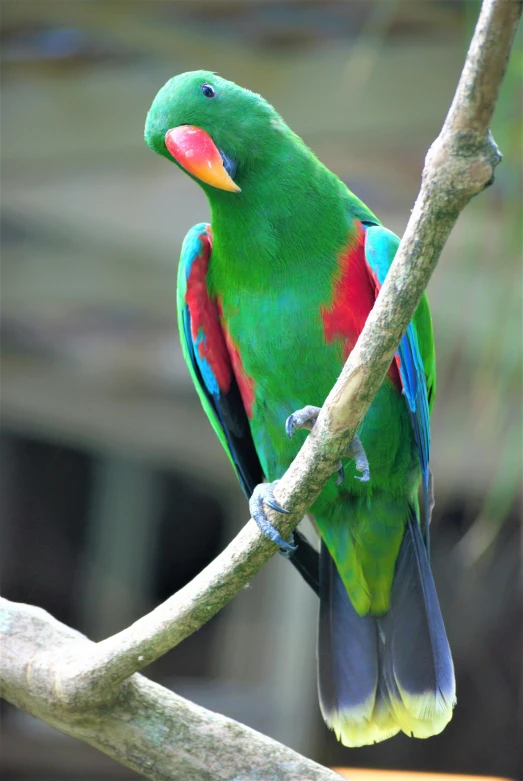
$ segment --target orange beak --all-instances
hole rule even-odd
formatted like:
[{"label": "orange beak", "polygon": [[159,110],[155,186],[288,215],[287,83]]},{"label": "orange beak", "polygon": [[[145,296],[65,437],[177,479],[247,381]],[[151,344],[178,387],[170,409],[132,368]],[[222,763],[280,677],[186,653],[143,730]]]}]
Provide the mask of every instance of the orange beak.
[{"label": "orange beak", "polygon": [[216,188],[232,192],[240,192],[241,188],[237,186],[226,170],[220,152],[209,135],[200,128],[188,125],[182,125],[168,131],[165,136],[165,144],[168,150],[175,160],[192,175],[201,181]]}]

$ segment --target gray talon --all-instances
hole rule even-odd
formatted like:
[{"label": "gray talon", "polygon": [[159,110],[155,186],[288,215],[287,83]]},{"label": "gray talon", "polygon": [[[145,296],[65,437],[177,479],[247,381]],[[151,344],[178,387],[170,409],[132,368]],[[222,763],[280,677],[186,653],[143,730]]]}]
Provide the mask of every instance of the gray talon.
[{"label": "gray talon", "polygon": [[356,479],[362,482],[368,482],[370,479],[370,469],[368,460],[360,438],[356,435],[348,446],[346,453],[347,457],[353,458],[355,461],[356,470],[361,473],[361,477],[356,476]]},{"label": "gray talon", "polygon": [[319,408],[308,404],[307,406],[292,413],[287,419],[285,426],[287,436],[288,436],[291,440],[296,430],[301,429],[313,430],[312,429],[321,409]]},{"label": "gray talon", "polygon": [[267,518],[263,505],[267,505],[277,512],[288,514],[289,511],[281,507],[275,499],[273,491],[279,480],[272,483],[263,483],[256,486],[249,501],[249,509],[253,519],[262,533],[282,549],[289,556],[296,548],[291,535],[291,542],[285,541]]},{"label": "gray talon", "polygon": [[295,551],[296,551],[298,547],[295,543],[295,539],[292,533],[289,537],[286,542],[287,548],[280,548],[280,554],[286,558],[290,559]]},{"label": "gray talon", "polygon": [[268,497],[266,496],[263,501],[267,505],[272,509],[277,512],[284,514],[289,514],[289,511],[281,507],[274,499],[272,500]]},{"label": "gray talon", "polygon": [[[308,405],[303,408],[296,411],[289,416],[286,421],[285,428],[287,435],[291,440],[296,430],[301,429],[305,429],[312,430],[315,423],[320,412],[320,408],[312,405]],[[349,445],[345,454],[346,456],[355,460],[356,469],[362,475],[355,478],[362,482],[368,482],[370,479],[370,470],[368,460],[360,438],[356,435]],[[341,460],[337,469],[336,485],[341,485],[345,477],[345,472]],[[267,504],[277,510],[281,511],[281,509],[272,505],[266,501]]]}]

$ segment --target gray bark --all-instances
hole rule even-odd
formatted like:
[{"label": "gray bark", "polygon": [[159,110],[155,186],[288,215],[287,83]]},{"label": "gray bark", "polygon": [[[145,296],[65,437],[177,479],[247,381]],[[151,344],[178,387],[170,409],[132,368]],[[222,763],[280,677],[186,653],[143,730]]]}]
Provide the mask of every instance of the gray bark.
[{"label": "gray bark", "polygon": [[85,741],[130,768],[155,781],[257,781],[264,778],[280,781],[336,781],[338,775],[271,739],[237,722],[196,705],[138,674],[134,674],[119,686],[109,690],[103,702],[72,708],[63,699],[60,684],[60,673],[63,660],[79,655],[87,656],[96,645],[76,631],[62,624],[40,608],[0,599],[2,646],[0,669],[4,697],[17,706],[63,732]]}]

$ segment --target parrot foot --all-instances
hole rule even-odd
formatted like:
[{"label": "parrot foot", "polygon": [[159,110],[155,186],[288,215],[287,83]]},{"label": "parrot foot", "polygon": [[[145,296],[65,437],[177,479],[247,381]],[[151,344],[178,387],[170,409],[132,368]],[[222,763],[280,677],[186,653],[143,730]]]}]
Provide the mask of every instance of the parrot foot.
[{"label": "parrot foot", "polygon": [[357,476],[354,478],[362,482],[368,482],[370,479],[370,469],[368,460],[362,442],[357,434],[350,443],[345,452],[346,456],[354,459],[357,471],[361,473],[361,477]]},{"label": "parrot foot", "polygon": [[[296,430],[301,429],[312,430],[320,411],[319,407],[309,405],[296,411],[288,417],[285,426],[287,435],[291,440]],[[344,455],[355,460],[356,467],[357,471],[361,473],[361,477],[355,477],[362,482],[368,482],[370,479],[370,472],[369,463],[362,442],[357,434],[350,443]],[[341,485],[345,477],[345,472],[341,460],[337,469],[336,485]]]},{"label": "parrot foot", "polygon": [[287,418],[285,426],[286,433],[289,439],[291,440],[296,430],[303,429],[312,430],[315,423],[320,412],[320,408],[312,405],[308,405],[303,408],[296,411]]},{"label": "parrot foot", "polygon": [[275,499],[273,491],[279,481],[277,480],[271,483],[262,483],[256,486],[249,501],[249,508],[251,516],[264,536],[265,536],[281,548],[281,552],[285,555],[290,556],[296,549],[293,536],[291,536],[288,541],[283,540],[279,533],[268,520],[263,506],[264,504],[277,512],[289,515],[289,511],[281,507]]}]

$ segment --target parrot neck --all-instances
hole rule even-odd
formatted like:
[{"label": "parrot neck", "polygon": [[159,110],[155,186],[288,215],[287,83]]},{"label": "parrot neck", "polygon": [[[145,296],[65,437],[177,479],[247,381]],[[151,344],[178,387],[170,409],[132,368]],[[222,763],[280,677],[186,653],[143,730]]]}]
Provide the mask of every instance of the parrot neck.
[{"label": "parrot neck", "polygon": [[358,207],[373,216],[336,176],[322,164],[297,136],[291,135],[278,140],[269,153],[245,166],[240,179],[241,193],[233,194],[210,188],[205,188],[210,204],[213,239],[213,249],[209,281],[211,290],[218,293],[233,282],[246,290],[266,289],[269,284],[280,286],[287,283],[290,277],[295,281],[297,269],[306,276],[304,264],[309,263],[319,272],[318,264],[332,266],[354,230],[354,218],[360,218]]}]

